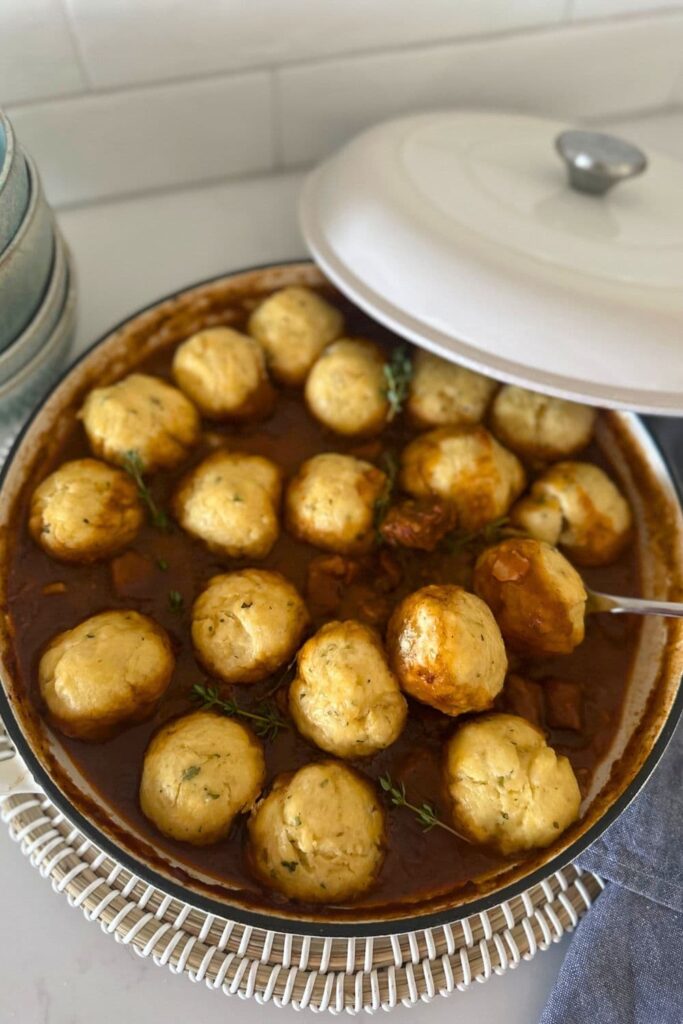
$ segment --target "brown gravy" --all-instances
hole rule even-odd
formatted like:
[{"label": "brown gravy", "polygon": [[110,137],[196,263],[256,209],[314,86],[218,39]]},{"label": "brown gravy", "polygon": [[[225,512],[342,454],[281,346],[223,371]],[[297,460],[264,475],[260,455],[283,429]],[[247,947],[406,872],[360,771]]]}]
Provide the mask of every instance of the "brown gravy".
[{"label": "brown gravy", "polygon": [[[165,535],[146,523],[131,549],[151,560],[148,577],[124,597],[115,592],[108,562],[87,566],[62,564],[50,558],[29,537],[26,525],[29,494],[23,495],[10,561],[8,603],[15,631],[16,654],[20,675],[37,706],[41,704],[36,685],[37,664],[43,647],[57,633],[104,609],[133,607],[160,622],[170,633],[178,660],[172,682],[153,719],[106,742],[90,745],[62,737],[64,748],[101,795],[103,804],[113,806],[157,851],[215,880],[216,889],[237,891],[247,900],[276,905],[281,898],[263,890],[248,872],[244,855],[245,827],[240,819],[226,840],[202,850],[161,837],[141,814],[136,796],[144,751],[153,732],[170,718],[194,708],[188,695],[193,684],[207,678],[192,654],[189,626],[192,601],[211,576],[248,563],[219,559],[176,527]],[[640,624],[631,617],[594,616],[588,618],[585,642],[570,656],[514,662],[515,671],[539,680],[553,675],[580,683],[584,708],[582,732],[547,729],[550,743],[570,759],[585,790],[617,727]],[[425,834],[409,811],[388,809],[388,853],[377,884],[359,905],[395,905],[462,889],[478,878],[504,870],[507,861],[488,850],[471,845],[437,828]],[[398,452],[415,433],[401,417],[382,434],[380,444],[344,440],[323,430],[305,409],[300,392],[282,390],[273,414],[267,421],[243,426],[208,424],[204,442],[178,472],[157,474],[150,483],[156,499],[164,507],[178,478],[222,439],[231,447],[273,458],[289,476],[305,458],[322,451],[351,452],[376,462],[383,451]],[[453,731],[454,721],[411,700],[408,725],[399,740],[387,750],[354,765],[374,780],[385,771],[404,783],[412,800],[429,800],[446,820],[449,810],[441,790],[440,753],[442,742]],[[376,563],[369,563],[366,576],[347,590],[340,611],[329,618],[364,618],[364,609],[381,601],[393,603],[428,582],[468,583],[472,558],[463,552],[427,554],[398,549],[403,580],[389,595],[372,587],[378,576]],[[305,742],[292,727],[265,744],[268,778],[327,755]],[[279,570],[304,591],[307,563],[320,552],[283,532],[271,553],[258,565]],[[633,548],[608,568],[581,570],[589,586],[617,593],[636,594],[640,578]],[[54,464],[44,466],[45,476],[62,461],[90,454],[82,428],[75,420],[68,439]],[[345,307],[349,331],[390,344],[394,339],[356,311]],[[257,704],[278,679],[278,674],[260,684],[231,688],[245,709]],[[170,378],[171,350],[152,357],[137,369]],[[602,452],[594,446],[580,456],[610,470]],[[183,595],[183,609],[173,611],[168,600],[172,589]],[[50,583],[64,583],[65,591],[44,596],[43,588]],[[286,683],[275,696],[286,715]],[[498,706],[507,707],[504,693]],[[315,628],[326,619],[317,616]]]}]

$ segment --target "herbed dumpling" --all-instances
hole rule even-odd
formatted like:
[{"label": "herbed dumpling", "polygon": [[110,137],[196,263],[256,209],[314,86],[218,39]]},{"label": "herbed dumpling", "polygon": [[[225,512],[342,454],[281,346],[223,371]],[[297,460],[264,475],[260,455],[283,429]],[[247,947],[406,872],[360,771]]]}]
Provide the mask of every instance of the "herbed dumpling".
[{"label": "herbed dumpling", "polygon": [[610,564],[618,557],[631,539],[632,529],[632,516],[628,502],[603,470],[589,462],[558,462],[535,481],[528,496],[521,499],[511,510],[511,520],[536,538],[559,546],[579,565],[594,566]]},{"label": "herbed dumpling", "polygon": [[394,610],[387,628],[387,646],[390,664],[405,692],[451,716],[488,709],[502,688],[507,668],[507,658],[499,627],[485,603],[458,585],[427,585],[405,598]]},{"label": "herbed dumpling", "polygon": [[263,884],[291,898],[308,902],[333,904],[344,903],[362,894],[374,883],[383,863],[385,851],[385,815],[377,792],[368,780],[344,764],[333,761],[323,761],[304,766],[295,773],[278,776],[268,795],[257,804],[248,821],[250,865]]},{"label": "herbed dumpling", "polygon": [[93,452],[107,461],[122,464],[132,452],[136,453],[144,470],[148,472],[164,468],[172,468],[184,460],[199,439],[201,425],[197,410],[181,391],[158,378],[146,374],[134,373],[111,385],[90,391],[79,414]]},{"label": "herbed dumpling", "polygon": [[581,799],[579,787],[569,760],[548,746],[542,731],[521,717],[505,714],[493,714],[471,720],[459,726],[446,747],[446,783],[452,802],[454,825],[475,842],[492,846],[506,856],[533,848],[549,846],[578,818]]},{"label": "herbed dumpling", "polygon": [[314,364],[306,380],[305,396],[309,411],[325,426],[336,433],[347,436],[369,436],[380,432],[387,423],[389,405],[386,395],[385,358],[380,348],[370,340],[343,338],[328,346]]},{"label": "herbed dumpling", "polygon": [[281,573],[256,569],[247,569],[213,577],[194,603],[192,614],[192,639],[197,656],[208,672],[229,683],[252,683],[266,678],[291,659],[299,645],[309,622],[308,610],[296,589]]},{"label": "herbed dumpling", "polygon": [[210,550],[225,557],[261,559],[267,556],[279,535],[278,509],[280,500],[282,475],[279,467],[264,457],[244,453],[219,450],[204,459],[182,479],[172,498],[173,513],[184,530],[205,543]]},{"label": "herbed dumpling", "polygon": [[483,419],[493,394],[498,386],[498,382],[474,371],[441,358],[419,348],[413,355],[413,369],[406,409],[411,419],[419,426],[425,428],[477,424]]},{"label": "herbed dumpling", "polygon": [[375,541],[375,504],[387,486],[387,475],[368,462],[351,456],[334,453],[323,453],[305,461],[289,484],[285,498],[285,517],[288,530],[299,539],[321,548],[343,554],[356,554],[368,552]]},{"label": "herbed dumpling", "polygon": [[34,539],[49,554],[63,561],[88,563],[115,554],[134,539],[143,521],[144,514],[135,483],[125,472],[93,458],[84,458],[64,463],[41,483],[32,494],[29,516],[29,529]]},{"label": "herbed dumpling", "polygon": [[325,346],[340,336],[344,325],[342,314],[322,297],[314,291],[305,287],[291,286],[275,292],[264,300],[251,315],[248,326],[249,332],[263,347],[270,371],[277,380],[290,385],[299,385],[303,383],[311,367]]},{"label": "herbed dumpling", "polygon": [[174,667],[174,658],[166,631],[151,619],[132,610],[104,612],[88,618],[73,628],[60,633],[51,640],[41,657],[38,672],[40,692],[52,723],[64,734],[81,739],[97,741],[109,738],[122,726],[142,721],[150,715],[169,684]]},{"label": "herbed dumpling", "polygon": [[435,495],[452,503],[457,513],[460,526],[466,530],[477,530],[489,522],[505,515],[525,486],[525,473],[517,457],[502,447],[483,426],[462,426],[441,428],[420,435],[404,449],[401,458],[400,485],[410,494],[418,498]]},{"label": "herbed dumpling", "polygon": [[538,655],[551,654],[568,654],[583,641],[586,593],[581,577],[563,555],[549,544],[530,538],[510,538],[483,551],[476,563],[474,573],[474,590],[489,606],[507,643],[523,653]]},{"label": "herbed dumpling", "polygon": [[250,809],[264,785],[266,773],[262,744],[244,724],[207,711],[198,711],[172,721],[160,729],[153,738],[145,754],[139,793],[141,809],[147,818],[165,835],[173,839],[199,846],[217,842],[227,835],[236,816]]},{"label": "herbed dumpling", "polygon": [[289,709],[297,727],[304,736],[323,750],[340,757],[358,757],[372,754],[391,745],[401,733],[407,717],[407,704],[400,691],[397,679],[389,669],[379,635],[371,627],[355,621],[335,622],[326,623],[299,651],[297,674],[289,689]]},{"label": "herbed dumpling", "polygon": [[509,448],[532,463],[555,461],[577,453],[588,445],[592,437],[597,410],[585,405],[542,394],[512,385],[504,385],[493,402],[491,413],[491,426],[497,437]]},{"label": "herbed dumpling", "polygon": [[263,348],[253,338],[228,327],[213,327],[194,334],[177,348],[173,360],[173,376],[178,385],[207,417],[218,420],[225,419],[240,420],[264,416],[272,407],[275,395],[268,378]]}]

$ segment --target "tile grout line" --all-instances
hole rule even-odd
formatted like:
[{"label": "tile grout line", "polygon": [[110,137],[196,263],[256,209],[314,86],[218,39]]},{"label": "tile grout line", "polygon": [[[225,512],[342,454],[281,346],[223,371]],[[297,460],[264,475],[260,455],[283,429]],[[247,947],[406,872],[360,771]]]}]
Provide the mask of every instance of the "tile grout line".
[{"label": "tile grout line", "polygon": [[282,110],[280,86],[278,68],[273,68],[270,73],[271,121],[271,146],[274,170],[277,171],[285,167]]},{"label": "tile grout line", "polygon": [[55,97],[55,100],[67,98],[72,98],[79,95],[87,95],[95,89],[94,84],[90,74],[84,51],[74,18],[73,18],[68,0],[58,0],[74,52],[78,66],[86,86],[86,92],[78,94],[72,94],[68,97]]},{"label": "tile grout line", "polygon": [[[344,51],[321,57],[300,58],[279,63],[257,64],[248,67],[217,70],[205,74],[183,75],[176,77],[164,77],[150,81],[132,80],[123,85],[98,87],[93,84],[86,91],[44,96],[7,104],[6,109],[25,109],[29,107],[55,103],[77,101],[87,97],[96,98],[200,83],[267,73],[320,67],[340,61],[414,53],[431,52],[467,45],[493,43],[538,37],[570,31],[588,34],[595,28],[603,28],[613,25],[619,27],[640,21],[647,23],[682,20],[683,14],[683,3],[679,7],[654,11],[648,15],[644,11],[621,13],[604,18],[583,19],[570,21],[562,20],[486,33],[476,33],[440,39],[406,43],[387,47],[374,47]],[[76,32],[73,38],[78,42],[80,67],[80,43]]]},{"label": "tile grout line", "polygon": [[[317,161],[303,160],[286,163],[283,156],[281,161],[268,168],[230,175],[216,175],[190,181],[110,194],[82,200],[51,205],[57,214],[74,212],[99,206],[110,205],[177,193],[214,188],[231,185],[243,185],[269,178],[291,178],[303,173]],[[580,118],[579,123],[598,126],[602,123],[616,124],[634,119],[683,113],[683,101],[677,99],[670,105],[631,109],[614,115]]]},{"label": "tile grout line", "polygon": [[217,175],[195,180],[117,193],[81,200],[50,205],[57,215],[91,209],[95,207],[129,202],[141,199],[160,197],[167,195],[232,185],[244,185],[261,181],[270,178],[278,178],[283,179],[296,176],[310,166],[310,161],[291,166],[278,168],[270,167],[234,175]]}]

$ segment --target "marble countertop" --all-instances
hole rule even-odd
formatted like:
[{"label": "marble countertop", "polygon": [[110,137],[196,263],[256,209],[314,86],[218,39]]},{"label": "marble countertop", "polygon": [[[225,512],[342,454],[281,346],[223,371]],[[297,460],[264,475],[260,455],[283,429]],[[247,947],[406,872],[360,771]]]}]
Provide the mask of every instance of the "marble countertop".
[{"label": "marble countertop", "polygon": [[[231,269],[302,256],[306,253],[296,223],[296,202],[301,175],[288,175],[181,190],[79,208],[59,213],[59,221],[73,253],[78,272],[81,313],[75,349],[80,350],[132,311],[175,289]],[[28,863],[3,829],[0,833],[0,879],[4,928],[0,966],[0,1024],[78,1024],[156,1021],[173,1024],[195,1019],[210,1024],[234,1013],[240,1022],[294,1020],[294,1011],[234,1000],[178,977],[118,945],[68,905]],[[435,1024],[458,1015],[485,1024],[505,1020],[507,1024],[532,1024],[537,1021],[568,947],[567,938],[510,973],[422,1008],[394,1010],[392,1021],[418,1020]],[[657,144],[683,159],[682,113],[664,113],[648,120],[621,122],[620,132],[646,145]]]}]

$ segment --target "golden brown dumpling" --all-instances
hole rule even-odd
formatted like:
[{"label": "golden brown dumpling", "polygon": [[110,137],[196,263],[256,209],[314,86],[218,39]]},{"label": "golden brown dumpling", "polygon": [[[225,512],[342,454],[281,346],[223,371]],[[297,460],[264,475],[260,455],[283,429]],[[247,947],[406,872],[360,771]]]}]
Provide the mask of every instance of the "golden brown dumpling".
[{"label": "golden brown dumpling", "polygon": [[174,668],[174,658],[166,631],[151,619],[132,610],[103,612],[88,618],[73,628],[60,633],[51,640],[40,659],[38,673],[41,696],[47,707],[50,719],[65,735],[87,740],[102,740],[111,736],[122,726],[142,721],[151,714],[168,685]]},{"label": "golden brown dumpling", "polygon": [[451,716],[488,709],[502,688],[507,667],[506,653],[500,631],[488,607],[476,596],[455,585],[428,585],[406,597],[395,609],[389,622],[387,633],[387,646],[390,663],[404,690],[412,696]]},{"label": "golden brown dumpling", "polygon": [[246,419],[262,416],[271,409],[275,396],[267,375],[265,357],[262,347],[253,338],[228,327],[213,327],[194,334],[177,348],[173,360],[173,374],[177,384],[207,417],[214,419]]},{"label": "golden brown dumpling", "polygon": [[310,411],[322,424],[338,434],[349,436],[365,436],[379,433],[386,424],[390,405],[386,397],[385,358],[380,348],[371,341],[344,338],[337,341],[327,347],[312,367],[305,384],[305,398]]},{"label": "golden brown dumpling", "polygon": [[264,785],[266,772],[262,745],[244,724],[207,711],[199,711],[171,721],[155,734],[145,753],[139,796],[142,811],[165,836],[198,846],[215,843],[227,835],[236,816],[250,809]]},{"label": "golden brown dumpling", "polygon": [[278,508],[281,490],[281,472],[273,462],[260,456],[220,450],[207,457],[182,479],[172,498],[173,513],[183,529],[206,544],[211,551],[230,558],[265,558],[279,536]]},{"label": "golden brown dumpling", "polygon": [[417,498],[435,495],[452,503],[457,512],[460,526],[467,530],[477,530],[487,523],[506,514],[514,500],[524,488],[525,476],[519,460],[499,444],[485,428],[480,426],[443,427],[420,435],[405,448],[401,457],[400,485],[409,493]]},{"label": "golden brown dumpling", "polygon": [[158,469],[174,467],[184,460],[199,439],[201,425],[197,410],[182,392],[158,378],[145,374],[133,373],[112,385],[90,391],[79,414],[93,452],[107,461],[122,464],[132,453],[136,454],[144,470],[150,472]]},{"label": "golden brown dumpling", "polygon": [[574,562],[580,565],[593,566],[610,564],[619,556],[632,536],[632,518],[629,504],[605,472],[593,464],[580,462],[561,462],[548,469],[533,485],[529,495],[518,502],[511,511],[511,520],[538,539],[560,546]]},{"label": "golden brown dumpling", "polygon": [[315,456],[303,463],[287,488],[285,499],[285,515],[288,530],[298,538],[320,548],[344,554],[355,554],[367,552],[375,541],[374,519],[376,502],[386,488],[387,476],[371,464],[351,456],[333,453],[325,453]]},{"label": "golden brown dumpling", "polygon": [[412,375],[406,408],[412,420],[418,425],[425,428],[479,423],[483,419],[492,396],[498,386],[498,382],[467,368],[448,361],[419,348],[414,354]]},{"label": "golden brown dumpling", "polygon": [[404,727],[407,715],[406,701],[400,691],[397,679],[389,669],[379,636],[371,627],[356,621],[336,622],[328,622],[304,645],[299,654],[297,674],[289,690],[289,708],[295,723],[304,736],[323,750],[340,757],[357,757],[369,755],[387,747],[397,739]]},{"label": "golden brown dumpling", "polygon": [[251,315],[249,322],[249,332],[264,348],[270,371],[276,379],[286,384],[299,385],[303,383],[311,367],[325,346],[341,335],[344,323],[341,313],[316,292],[305,287],[291,286],[275,292],[264,300]]},{"label": "golden brown dumpling", "polygon": [[249,858],[251,866],[264,885],[280,892],[292,899],[329,904],[344,903],[365,892],[375,881],[384,860],[385,832],[385,817],[378,794],[368,780],[344,764],[332,760],[305,765],[295,773],[278,776],[270,793],[256,807],[249,819]]},{"label": "golden brown dumpling", "polygon": [[506,641],[522,653],[537,654],[569,654],[583,640],[586,593],[581,577],[563,555],[547,543],[530,538],[511,538],[484,550],[477,561],[474,573],[474,590],[491,609]]},{"label": "golden brown dumpling", "polygon": [[491,417],[492,430],[502,443],[530,462],[551,462],[574,454],[587,446],[591,440],[597,411],[589,406],[542,394],[512,385],[505,385],[498,393],[492,406]]},{"label": "golden brown dumpling", "polygon": [[457,728],[446,749],[446,783],[452,801],[454,825],[476,842],[491,845],[505,855],[550,845],[578,817],[581,799],[579,787],[569,760],[548,746],[542,731],[521,717],[505,714],[492,714],[468,721]]},{"label": "golden brown dumpling", "polygon": [[63,463],[37,487],[31,498],[29,528],[32,536],[49,554],[64,561],[85,563],[108,557],[122,549],[134,539],[143,521],[144,514],[135,483],[125,472],[90,457]]},{"label": "golden brown dumpling", "polygon": [[192,613],[192,640],[198,657],[209,673],[229,683],[251,683],[264,679],[291,659],[299,644],[309,621],[307,609],[296,588],[280,573],[256,569],[246,569],[214,577],[196,600]]}]

